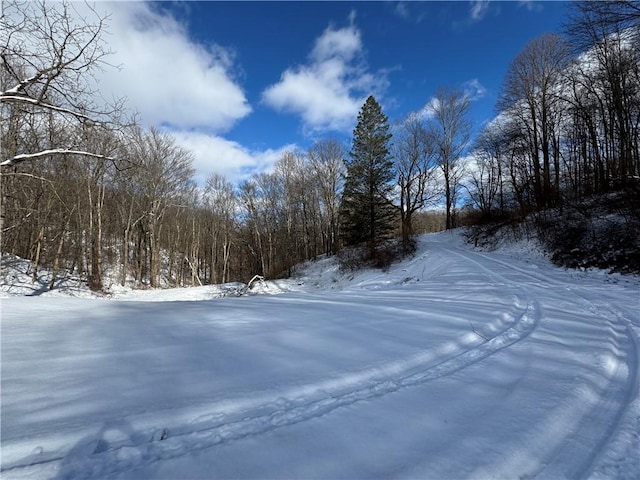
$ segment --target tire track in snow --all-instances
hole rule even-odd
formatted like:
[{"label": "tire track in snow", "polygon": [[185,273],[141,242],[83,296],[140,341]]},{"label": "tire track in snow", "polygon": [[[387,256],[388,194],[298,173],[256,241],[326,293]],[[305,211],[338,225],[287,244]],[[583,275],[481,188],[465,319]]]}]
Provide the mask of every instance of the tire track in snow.
[{"label": "tire track in snow", "polygon": [[[436,357],[436,363],[426,361],[420,366],[409,359],[389,371],[384,368],[374,369],[365,374],[346,374],[338,380],[294,388],[275,398],[254,402],[246,398],[227,400],[221,403],[233,405],[236,401],[253,406],[229,414],[219,405],[211,405],[207,415],[201,415],[194,420],[205,419],[194,424],[184,423],[163,432],[165,425],[136,433],[135,437],[150,439],[144,442],[118,441],[110,443],[101,439],[94,439],[74,448],[76,454],[66,454],[7,466],[2,473],[16,472],[34,465],[61,462],[64,470],[73,472],[73,478],[103,478],[142,465],[182,456],[219,445],[254,436],[321,417],[337,409],[393,393],[400,390],[452,375],[528,337],[536,328],[540,315],[539,307],[534,301],[526,305],[506,328],[491,338],[452,355]],[[125,418],[129,423],[136,424],[135,418]]]},{"label": "tire track in snow", "polygon": [[[588,407],[574,430],[564,436],[562,444],[539,473],[546,477],[584,478],[591,473],[599,460],[598,455],[605,450],[605,446],[611,441],[625,416],[632,414],[633,402],[637,395],[640,378],[638,365],[639,361],[637,341],[625,316],[610,302],[599,305],[576,291],[577,296],[594,307],[594,311],[610,325],[610,338],[615,349],[626,353],[607,357],[605,381],[594,398],[594,388],[585,386],[577,392],[577,396],[587,403]],[[615,333],[623,333],[619,339]],[[587,449],[583,448],[584,444],[591,446]],[[637,451],[629,453],[637,456]]]},{"label": "tire track in snow", "polygon": [[[607,295],[598,296],[607,300],[598,303],[580,289],[570,289],[562,282],[525,269],[488,255],[480,254],[485,262],[496,265],[510,272],[516,272],[528,279],[532,289],[555,287],[572,295],[596,317],[609,325],[608,339],[613,347],[611,355],[606,357],[605,371],[602,385],[588,385],[586,378],[572,393],[572,402],[552,413],[545,424],[527,442],[529,449],[535,444],[546,453],[545,459],[537,459],[538,465],[531,472],[532,462],[526,455],[515,455],[513,459],[488,471],[475,472],[474,477],[510,477],[514,472],[530,470],[530,476],[542,476],[546,478],[583,478],[590,474],[599,460],[598,455],[613,438],[625,416],[632,415],[633,401],[637,397],[640,380],[640,359],[638,343],[631,326],[630,313],[621,311],[615,304],[615,300]],[[459,256],[474,263],[498,281],[514,282],[473,258],[473,254],[450,249]],[[558,428],[559,423],[567,427],[571,424],[572,428]]]}]

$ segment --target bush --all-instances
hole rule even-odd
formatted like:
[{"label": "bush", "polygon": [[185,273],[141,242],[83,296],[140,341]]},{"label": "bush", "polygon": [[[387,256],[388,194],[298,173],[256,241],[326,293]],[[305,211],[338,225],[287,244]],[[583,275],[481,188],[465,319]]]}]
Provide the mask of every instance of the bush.
[{"label": "bush", "polygon": [[466,232],[467,241],[477,247],[493,249],[503,242],[517,241],[523,238],[536,238],[556,265],[572,268],[598,268],[620,273],[640,273],[640,184],[630,184],[615,192],[566,203],[561,208],[549,209],[532,215],[521,221],[515,213],[510,217],[505,217],[495,222],[476,225],[469,227]]},{"label": "bush", "polygon": [[341,270],[353,272],[365,268],[376,268],[384,271],[388,271],[391,265],[415,253],[418,244],[413,239],[406,243],[396,239],[380,243],[382,244],[375,246],[361,246],[344,248],[338,252],[337,256]]},{"label": "bush", "polygon": [[353,272],[369,266],[370,257],[368,249],[364,247],[345,247],[338,252],[337,256],[339,263],[339,267],[341,271],[346,271]]},{"label": "bush", "polygon": [[538,217],[536,224],[539,238],[549,253],[553,262],[559,265],[571,268],[599,268],[622,273],[640,273],[640,217],[637,213],[637,199],[626,191],[604,196],[595,197],[588,200],[566,206],[562,211],[550,211]]}]

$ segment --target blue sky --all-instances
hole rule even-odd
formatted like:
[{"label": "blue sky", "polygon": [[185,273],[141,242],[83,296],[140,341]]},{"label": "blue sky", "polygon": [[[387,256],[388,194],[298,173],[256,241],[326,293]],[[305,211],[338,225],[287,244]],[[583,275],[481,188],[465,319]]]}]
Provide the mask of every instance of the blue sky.
[{"label": "blue sky", "polygon": [[215,170],[236,183],[255,171],[268,170],[286,149],[307,148],[316,140],[330,136],[349,141],[360,105],[369,94],[374,94],[392,123],[424,107],[440,85],[466,89],[473,98],[472,117],[478,126],[492,118],[502,81],[510,62],[529,40],[545,32],[561,32],[569,2],[473,1],[439,2],[119,2],[98,4],[111,15],[108,42],[115,53],[112,61],[123,68],[102,74],[100,89],[116,96],[126,95],[130,107],[138,111],[143,124],[158,125],[174,133],[180,143],[194,152],[199,183]]}]

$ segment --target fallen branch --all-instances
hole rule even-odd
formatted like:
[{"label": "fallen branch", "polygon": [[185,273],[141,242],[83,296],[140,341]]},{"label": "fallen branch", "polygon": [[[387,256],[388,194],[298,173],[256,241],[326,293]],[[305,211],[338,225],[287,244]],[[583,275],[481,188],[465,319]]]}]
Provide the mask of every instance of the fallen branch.
[{"label": "fallen branch", "polygon": [[476,330],[473,324],[470,320],[468,320],[472,329],[473,332],[480,337],[486,341],[489,341],[489,339],[480,333]]},{"label": "fallen branch", "polygon": [[247,284],[247,289],[252,289],[255,283],[258,282],[262,284],[264,284],[265,279],[264,278],[263,276],[258,275],[254,275],[254,276]]}]

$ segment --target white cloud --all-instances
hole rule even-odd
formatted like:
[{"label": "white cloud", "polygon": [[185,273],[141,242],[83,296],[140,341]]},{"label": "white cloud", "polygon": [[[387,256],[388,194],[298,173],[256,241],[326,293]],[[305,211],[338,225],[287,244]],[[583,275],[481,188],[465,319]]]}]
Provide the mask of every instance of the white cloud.
[{"label": "white cloud", "polygon": [[192,152],[194,156],[194,167],[196,171],[196,181],[199,185],[203,185],[207,177],[214,172],[224,175],[226,179],[235,184],[247,178],[254,172],[270,171],[275,163],[287,151],[296,149],[296,145],[286,145],[276,149],[269,149],[261,151],[247,149],[236,142],[217,136],[201,132],[181,130],[171,132],[178,144]]},{"label": "white cloud", "polygon": [[435,114],[435,112],[438,108],[440,104],[439,100],[435,97],[431,97],[425,104],[421,109],[414,113],[410,114],[410,116],[416,115],[419,118],[426,120],[433,118]]},{"label": "white cloud", "polygon": [[110,63],[121,66],[121,70],[107,69],[97,74],[98,87],[104,97],[126,97],[128,106],[139,112],[143,123],[153,125],[171,125],[178,128],[206,127],[218,132],[224,132],[231,128],[235,122],[249,114],[251,110],[243,91],[231,75],[233,53],[217,45],[202,46],[189,39],[184,27],[175,18],[155,12],[146,2],[113,2],[108,4],[97,4],[98,9],[108,8],[110,15],[106,40],[114,54],[108,58]]},{"label": "white cloud", "polygon": [[[462,83],[460,90],[471,102],[481,99],[487,92],[486,88],[482,85],[478,79],[472,79]],[[438,99],[436,96],[432,96],[425,104],[422,108],[417,111],[410,114],[409,115],[427,120],[433,117],[440,104]]]},{"label": "white cloud", "polygon": [[353,127],[359,110],[367,96],[371,94],[379,94],[387,86],[386,75],[379,73],[375,75],[370,73],[362,57],[364,52],[360,31],[353,24],[354,17],[352,13],[350,26],[338,29],[329,26],[316,41],[307,64],[287,69],[282,75],[280,81],[264,90],[262,97],[266,104],[279,111],[300,115],[304,123],[306,129],[313,131],[348,131]]},{"label": "white cloud", "polygon": [[410,19],[410,14],[409,9],[406,2],[402,1],[401,1],[396,4],[396,6],[394,9],[394,13],[401,18],[405,19],[406,20]]},{"label": "white cloud", "polygon": [[335,30],[330,27],[317,39],[314,47],[310,55],[312,60],[319,63],[335,59],[339,59],[348,62],[357,54],[362,50],[362,46],[360,32],[352,25],[343,29]]},{"label": "white cloud", "polygon": [[394,15],[403,20],[413,24],[418,24],[422,22],[426,16],[426,14],[424,11],[420,12],[420,6],[418,2],[408,1],[399,1],[395,6],[393,10]]},{"label": "white cloud", "polygon": [[541,12],[543,9],[543,5],[538,2],[531,0],[521,0],[518,2],[518,6],[526,8],[528,11],[533,12]]},{"label": "white cloud", "polygon": [[488,11],[489,7],[489,0],[471,0],[470,3],[471,4],[470,9],[470,17],[472,21],[479,21],[483,19],[486,15]]},{"label": "white cloud", "polygon": [[480,83],[478,79],[472,79],[462,84],[462,88],[466,96],[472,101],[477,100],[485,96],[488,90]]}]

